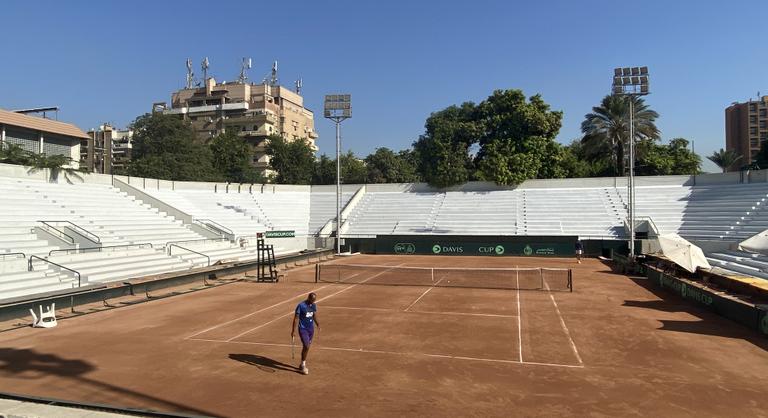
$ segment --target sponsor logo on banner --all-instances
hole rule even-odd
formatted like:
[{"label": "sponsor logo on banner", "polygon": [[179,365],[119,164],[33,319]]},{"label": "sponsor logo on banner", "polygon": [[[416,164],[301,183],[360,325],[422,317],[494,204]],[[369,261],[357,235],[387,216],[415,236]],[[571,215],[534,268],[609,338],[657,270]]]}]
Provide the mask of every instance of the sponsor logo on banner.
[{"label": "sponsor logo on banner", "polygon": [[530,245],[526,245],[523,250],[524,254],[528,256],[533,254],[533,249]]},{"label": "sponsor logo on banner", "polygon": [[464,253],[464,247],[459,245],[448,245],[434,244],[431,251],[435,254],[460,254]]},{"label": "sponsor logo on banner", "polygon": [[293,230],[289,230],[291,231],[285,230],[287,231],[265,231],[264,235],[266,239],[267,238],[280,238],[295,237],[295,231]]},{"label": "sponsor logo on banner", "polygon": [[415,244],[411,243],[397,243],[394,247],[394,252],[397,254],[414,254],[416,250]]},{"label": "sponsor logo on banner", "polygon": [[432,251],[434,254],[438,254],[441,253],[441,246],[437,244],[432,247]]}]

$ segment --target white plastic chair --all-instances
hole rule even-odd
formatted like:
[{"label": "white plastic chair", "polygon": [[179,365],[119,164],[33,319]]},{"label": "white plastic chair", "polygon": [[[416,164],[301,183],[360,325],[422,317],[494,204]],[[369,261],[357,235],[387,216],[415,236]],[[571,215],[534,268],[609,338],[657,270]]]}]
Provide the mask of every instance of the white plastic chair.
[{"label": "white plastic chair", "polygon": [[55,314],[55,303],[52,303],[47,311],[43,311],[43,306],[39,304],[39,318],[31,308],[30,310],[33,320],[32,327],[41,328],[52,328],[57,326],[57,320]]}]

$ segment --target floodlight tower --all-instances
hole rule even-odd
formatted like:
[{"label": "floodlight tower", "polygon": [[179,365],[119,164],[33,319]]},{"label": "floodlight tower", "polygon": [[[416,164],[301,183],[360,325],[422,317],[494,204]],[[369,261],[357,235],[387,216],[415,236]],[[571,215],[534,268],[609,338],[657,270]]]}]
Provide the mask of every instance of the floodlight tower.
[{"label": "floodlight tower", "polygon": [[324,117],[334,121],[336,125],[336,192],[336,249],[337,255],[340,254],[340,234],[341,220],[340,216],[341,206],[341,194],[340,179],[341,175],[340,160],[341,139],[340,134],[340,125],[342,121],[351,118],[351,94],[333,94],[325,96],[324,107]]},{"label": "floodlight tower", "polygon": [[649,78],[648,67],[644,66],[642,67],[631,67],[615,68],[612,87],[612,94],[620,96],[628,97],[629,105],[629,157],[628,190],[629,256],[631,260],[634,260],[635,252],[635,205],[636,201],[635,197],[634,166],[635,161],[634,148],[635,143],[634,122],[634,101],[635,97],[649,94]]}]

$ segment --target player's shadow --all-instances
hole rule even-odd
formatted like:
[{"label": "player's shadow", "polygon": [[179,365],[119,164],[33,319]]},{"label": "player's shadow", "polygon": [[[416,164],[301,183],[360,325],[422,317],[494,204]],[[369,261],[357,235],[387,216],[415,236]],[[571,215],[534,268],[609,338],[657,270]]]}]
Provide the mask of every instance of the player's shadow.
[{"label": "player's shadow", "polygon": [[260,370],[266,372],[273,373],[277,371],[284,371],[296,373],[300,373],[299,369],[295,367],[272,359],[267,357],[251,354],[230,354],[228,358],[250,365],[255,366]]}]

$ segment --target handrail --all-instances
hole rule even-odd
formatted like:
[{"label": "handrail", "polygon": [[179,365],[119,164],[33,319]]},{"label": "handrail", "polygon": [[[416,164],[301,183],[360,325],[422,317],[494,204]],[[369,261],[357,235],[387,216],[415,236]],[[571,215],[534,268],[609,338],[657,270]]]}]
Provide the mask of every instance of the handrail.
[{"label": "handrail", "polygon": [[26,259],[27,257],[25,253],[21,252],[12,252],[8,253],[0,253],[0,257],[3,257],[11,255],[21,255]]},{"label": "handrail", "polygon": [[200,252],[196,251],[180,246],[176,244],[171,244],[168,248],[168,254],[172,256],[172,248],[175,247],[194,253],[202,256],[206,257],[208,262],[208,266],[212,265],[211,264],[210,256],[207,255]]},{"label": "handrail", "polygon": [[45,221],[36,221],[41,223],[47,227],[48,228],[44,228],[45,231],[53,234],[53,233],[49,228],[58,233],[58,237],[63,240],[67,241],[64,237],[68,238],[70,244],[75,245],[75,241],[74,238],[64,232],[60,230],[54,226],[49,224]]},{"label": "handrail", "polygon": [[201,239],[185,240],[174,241],[166,242],[165,247],[168,247],[170,243],[171,244],[189,243],[204,242],[213,241],[211,242],[226,241],[231,241],[227,238],[224,237],[220,238],[205,238]]},{"label": "handrail", "polygon": [[100,237],[89,231],[70,221],[66,220],[48,220],[44,221],[38,221],[45,223],[64,223],[69,224],[69,226],[82,235],[91,241],[95,243],[101,243]]},{"label": "handrail", "polygon": [[99,250],[96,252],[100,252],[103,249],[118,248],[137,247],[141,248],[145,246],[149,246],[150,248],[154,248],[151,243],[137,243],[133,244],[127,244],[108,246],[91,247],[68,249],[61,249],[53,250],[49,251],[48,255],[50,256],[54,253],[61,252],[67,253],[74,252],[86,252],[89,250]]},{"label": "handrail", "polygon": [[51,264],[68,271],[75,273],[77,277],[78,281],[78,287],[81,287],[81,274],[77,271],[59,264],[46,259],[35,255],[30,255],[28,263],[28,271],[33,271],[33,259],[38,259],[47,263]]},{"label": "handrail", "polygon": [[233,231],[227,227],[220,224],[210,219],[204,218],[195,218],[195,220],[200,221],[204,221],[214,225],[215,226],[223,231],[228,233],[233,234]]}]

